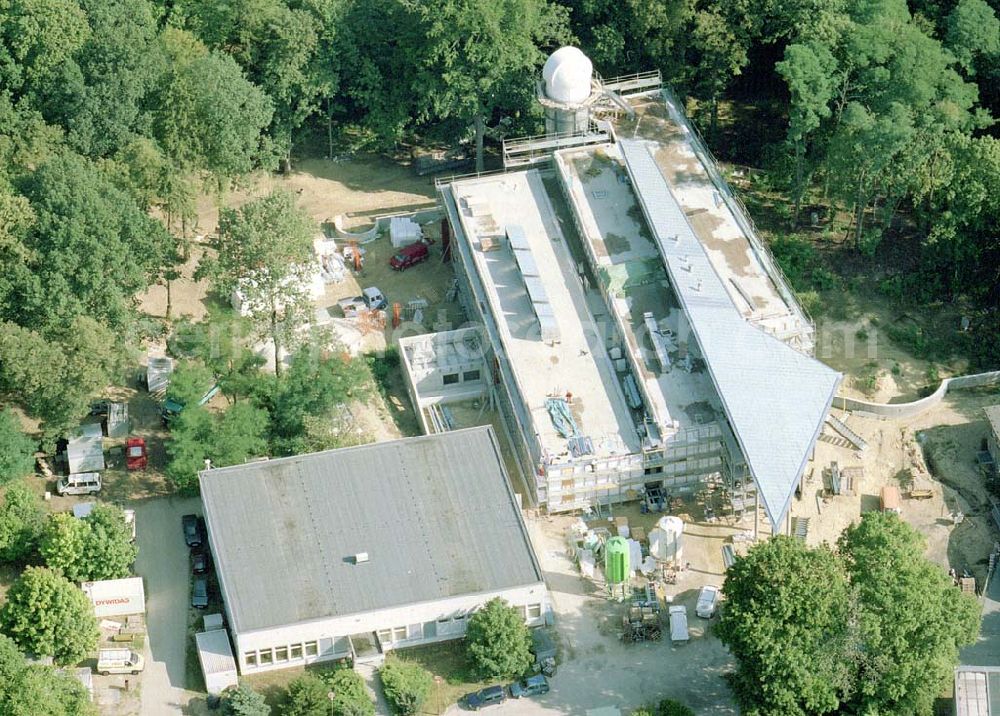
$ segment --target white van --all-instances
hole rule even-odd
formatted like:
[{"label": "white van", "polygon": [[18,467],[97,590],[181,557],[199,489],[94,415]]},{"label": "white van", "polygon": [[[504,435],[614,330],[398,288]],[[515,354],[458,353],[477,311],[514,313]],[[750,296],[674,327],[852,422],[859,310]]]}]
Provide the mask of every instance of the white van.
[{"label": "white van", "polygon": [[127,674],[138,675],[144,668],[144,657],[133,650],[127,649],[100,649],[98,655],[97,672],[105,676],[112,674]]},{"label": "white van", "polygon": [[686,607],[678,605],[669,607],[669,621],[671,637],[671,641],[675,644],[680,643],[686,643],[690,638],[689,634]]},{"label": "white van", "polygon": [[101,490],[102,485],[100,473],[96,472],[88,472],[82,473],[72,474],[62,477],[58,480],[56,488],[59,495],[72,495],[95,494]]}]

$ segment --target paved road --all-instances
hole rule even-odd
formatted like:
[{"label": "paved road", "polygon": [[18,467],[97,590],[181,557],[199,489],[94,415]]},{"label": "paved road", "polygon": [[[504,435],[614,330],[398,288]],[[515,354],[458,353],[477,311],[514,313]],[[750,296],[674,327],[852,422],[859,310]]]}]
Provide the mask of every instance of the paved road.
[{"label": "paved road", "polygon": [[136,569],[145,580],[148,636],[145,656],[147,665],[142,678],[142,716],[164,716],[190,712],[188,708],[190,700],[200,695],[185,688],[185,668],[189,589],[188,568],[188,550],[184,542],[181,526],[181,516],[186,513],[201,513],[200,499],[158,498],[139,504],[136,509],[138,554]]},{"label": "paved road", "polygon": [[987,592],[984,596],[981,629],[978,641],[962,650],[960,656],[960,664],[979,666],[1000,666],[1000,577],[995,573],[989,584]]}]

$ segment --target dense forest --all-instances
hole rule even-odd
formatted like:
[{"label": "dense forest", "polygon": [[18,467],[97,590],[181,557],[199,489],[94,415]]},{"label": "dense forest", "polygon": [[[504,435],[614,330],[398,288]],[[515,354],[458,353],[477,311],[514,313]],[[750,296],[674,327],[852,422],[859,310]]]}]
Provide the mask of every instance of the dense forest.
[{"label": "dense forest", "polygon": [[[170,281],[186,252],[196,196],[203,191],[221,192],[252,170],[285,170],[295,156],[331,156],[360,149],[397,151],[407,145],[487,142],[539,130],[533,82],[547,53],[562,44],[578,42],[604,76],[655,68],[697,108],[696,118],[720,156],[765,166],[792,207],[792,226],[808,204],[848,213],[853,250],[866,259],[905,239],[910,264],[891,283],[898,295],[925,302],[962,300],[970,306],[981,364],[997,363],[1000,290],[1000,144],[993,118],[1000,112],[1000,31],[995,0],[831,0],[779,2],[772,0],[424,0],[0,0],[0,296],[0,388],[55,436],[85,412],[88,400],[122,372],[122,349],[153,329],[137,314],[134,295],[156,281]],[[740,157],[719,129],[720,106],[732,101],[766,107],[775,129],[753,157]]]}]

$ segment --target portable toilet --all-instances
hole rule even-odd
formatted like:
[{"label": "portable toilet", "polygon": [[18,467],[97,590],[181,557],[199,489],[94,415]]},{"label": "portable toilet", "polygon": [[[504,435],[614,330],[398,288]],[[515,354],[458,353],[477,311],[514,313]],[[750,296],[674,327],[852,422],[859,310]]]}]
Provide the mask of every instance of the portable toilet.
[{"label": "portable toilet", "polygon": [[630,550],[628,542],[624,537],[616,536],[609,539],[605,545],[605,575],[608,585],[624,584],[628,579],[630,574]]}]

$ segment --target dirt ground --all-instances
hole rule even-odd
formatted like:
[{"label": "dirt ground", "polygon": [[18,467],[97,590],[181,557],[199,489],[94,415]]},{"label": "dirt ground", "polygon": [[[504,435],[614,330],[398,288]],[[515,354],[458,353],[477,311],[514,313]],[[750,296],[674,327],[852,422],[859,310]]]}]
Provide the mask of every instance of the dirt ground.
[{"label": "dirt ground", "polygon": [[[194,238],[190,259],[181,271],[183,277],[172,283],[172,312],[174,317],[187,316],[197,320],[204,316],[207,285],[193,282],[191,277],[202,252],[200,244],[217,230],[220,204],[234,208],[277,187],[296,193],[300,205],[320,224],[330,223],[337,215],[346,215],[348,227],[360,226],[370,222],[371,216],[425,206],[433,203],[433,181],[427,177],[419,177],[408,167],[377,156],[360,155],[351,159],[340,161],[313,159],[297,162],[294,171],[286,176],[263,173],[255,174],[240,186],[227,192],[221,199],[214,193],[206,192],[200,196],[197,208],[197,224],[189,229]],[[153,316],[164,316],[166,312],[166,290],[163,285],[152,286],[139,300],[141,310]]]},{"label": "dirt ground", "polygon": [[[912,419],[900,420],[875,419],[833,411],[868,443],[868,449],[858,452],[827,426],[817,445],[815,458],[806,472],[801,499],[792,501],[791,516],[809,519],[808,544],[834,543],[841,531],[864,512],[879,509],[879,497],[882,486],[896,485],[902,495],[902,518],[911,523],[927,539],[927,556],[943,567],[970,571],[981,584],[985,576],[988,556],[996,539],[996,532],[989,515],[989,491],[975,464],[975,457],[987,432],[982,406],[1000,402],[1000,392],[954,391],[941,404]],[[824,487],[821,473],[834,460],[841,467],[862,467],[864,475],[854,496],[820,497]],[[913,489],[931,489],[932,497],[928,499],[908,499],[908,488],[901,486],[898,476],[903,469],[912,469],[916,461],[918,467]],[[920,474],[920,458],[913,458],[921,444],[930,470],[930,475]],[[952,515],[957,510],[964,516],[960,524],[955,525]]]}]

